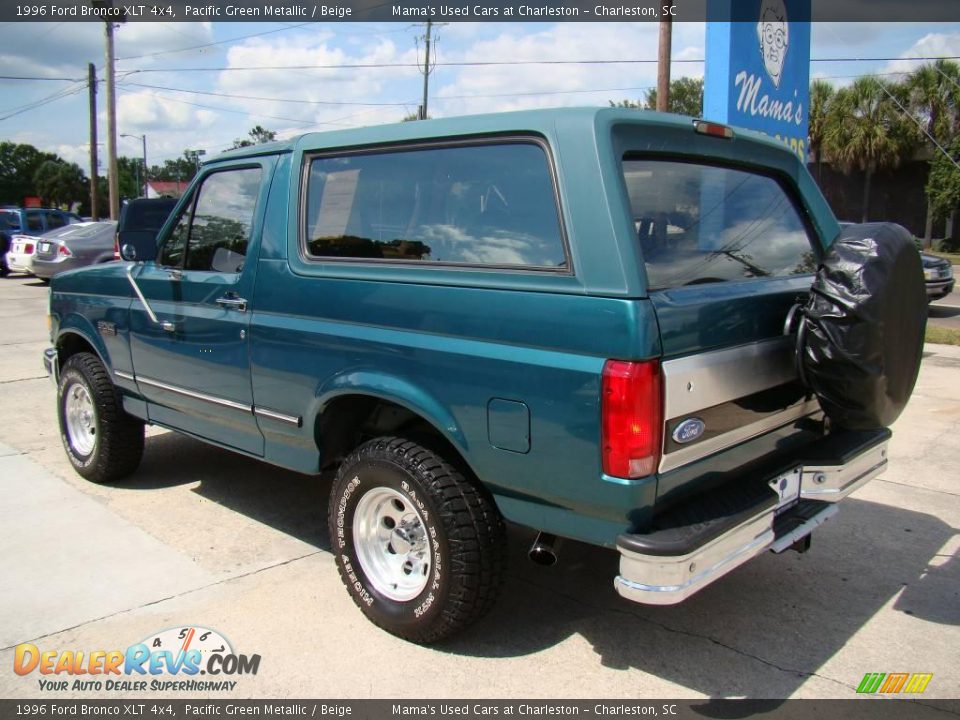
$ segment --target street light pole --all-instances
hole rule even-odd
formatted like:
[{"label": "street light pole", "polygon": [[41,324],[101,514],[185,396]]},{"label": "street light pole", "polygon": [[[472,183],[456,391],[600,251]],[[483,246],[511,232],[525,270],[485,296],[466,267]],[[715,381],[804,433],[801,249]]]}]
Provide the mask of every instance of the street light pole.
[{"label": "street light pole", "polygon": [[121,137],[126,137],[136,139],[140,139],[142,143],[143,181],[142,185],[143,197],[148,197],[148,169],[147,160],[146,135],[125,134],[121,134]]}]

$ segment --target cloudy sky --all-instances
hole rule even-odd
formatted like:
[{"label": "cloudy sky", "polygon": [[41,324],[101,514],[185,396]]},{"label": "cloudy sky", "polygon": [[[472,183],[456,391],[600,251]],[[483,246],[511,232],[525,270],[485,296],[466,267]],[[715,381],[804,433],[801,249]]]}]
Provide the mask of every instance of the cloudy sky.
[{"label": "cloudy sky", "polygon": [[[212,156],[259,124],[283,137],[311,131],[398,121],[416,110],[422,91],[422,77],[416,65],[423,55],[423,27],[406,23],[134,23],[121,26],[116,34],[119,133],[146,135],[150,165],[181,155],[184,149],[204,149]],[[654,63],[624,64],[448,66],[443,63],[491,61],[654,59],[658,51],[656,23],[454,23],[435,29],[437,65],[431,76],[430,113],[434,117],[503,110],[564,105],[606,105],[608,100],[637,99],[655,83],[656,67]],[[27,142],[80,164],[88,173],[86,66],[94,61],[101,79],[104,53],[103,23],[0,23],[0,74],[57,79],[24,81],[0,80],[0,140]],[[812,58],[895,58],[919,56],[960,56],[960,24],[865,23],[814,24]],[[674,27],[673,76],[703,76],[704,25],[681,22]],[[842,85],[858,74],[907,72],[920,62],[893,59],[862,62],[814,62],[811,74]],[[140,157],[140,140],[119,138],[119,154]],[[99,95],[101,138],[105,127],[103,86]],[[271,70],[278,66],[315,66],[310,68]]]}]

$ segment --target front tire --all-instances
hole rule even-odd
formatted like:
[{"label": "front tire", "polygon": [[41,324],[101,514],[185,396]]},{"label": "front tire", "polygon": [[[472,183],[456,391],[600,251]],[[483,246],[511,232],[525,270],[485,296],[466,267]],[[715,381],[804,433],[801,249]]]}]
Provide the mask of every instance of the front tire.
[{"label": "front tire", "polygon": [[500,588],[505,565],[505,528],[498,511],[488,494],[435,453],[414,442],[399,438],[377,438],[358,447],[340,466],[331,494],[328,521],[333,554],[341,577],[355,603],[374,624],[399,637],[424,645],[453,635],[481,617],[492,607]]},{"label": "front tire", "polygon": [[104,366],[97,357],[89,353],[77,353],[69,358],[62,370],[58,386],[58,416],[62,442],[73,467],[80,475],[93,482],[104,483],[118,480],[132,473],[140,463],[144,445],[144,424],[123,411],[121,397]]}]

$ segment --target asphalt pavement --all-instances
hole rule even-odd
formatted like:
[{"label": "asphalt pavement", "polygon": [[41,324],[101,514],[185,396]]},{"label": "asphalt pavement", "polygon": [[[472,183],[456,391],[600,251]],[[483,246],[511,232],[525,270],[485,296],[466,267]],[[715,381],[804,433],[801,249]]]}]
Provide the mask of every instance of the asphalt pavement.
[{"label": "asphalt pavement", "polygon": [[[330,479],[299,476],[165,431],[150,430],[142,467],[127,483],[96,486],[75,475],[64,455],[57,429],[54,388],[42,371],[47,290],[35,280],[0,279],[1,479],[0,698],[105,697],[106,691],[71,689],[53,694],[40,688],[41,675],[13,673],[14,647],[29,642],[44,650],[120,650],[169,628],[196,626],[214,629],[230,640],[235,652],[262,656],[257,674],[241,676],[233,690],[205,693],[210,698],[697,698],[702,697],[851,698],[866,672],[933,672],[925,694],[915,699],[960,697],[960,482],[960,347],[928,345],[913,400],[894,428],[889,470],[843,503],[838,516],[816,532],[810,552],[761,556],[677,607],[646,607],[621,600],[613,589],[616,553],[568,541],[555,568],[536,567],[524,557],[532,533],[512,529],[509,577],[503,595],[491,614],[466,633],[435,648],[422,648],[394,638],[364,620],[339,581],[323,523]],[[110,697],[178,697],[185,693],[120,691]]]},{"label": "asphalt pavement", "polygon": [[955,290],[945,297],[930,304],[930,308],[928,318],[928,322],[933,325],[956,329],[960,329],[960,289],[953,289]]}]

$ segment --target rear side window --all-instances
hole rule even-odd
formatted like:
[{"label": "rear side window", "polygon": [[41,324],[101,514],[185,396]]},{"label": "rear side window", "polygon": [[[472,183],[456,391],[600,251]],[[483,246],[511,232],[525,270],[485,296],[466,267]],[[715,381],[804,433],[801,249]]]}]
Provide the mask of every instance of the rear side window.
[{"label": "rear side window", "polygon": [[673,161],[627,158],[622,164],[635,231],[644,257],[650,290],[696,284],[813,273],[817,262],[806,227],[797,209],[781,185],[769,176],[728,168]]},{"label": "rear side window", "polygon": [[41,232],[44,230],[43,219],[39,211],[29,211],[26,213],[27,229],[30,232]]},{"label": "rear side window", "polygon": [[536,143],[515,142],[397,151],[311,159],[308,169],[305,213],[306,250],[309,256],[370,259],[449,264],[558,269],[568,267],[552,178],[545,150]]}]

